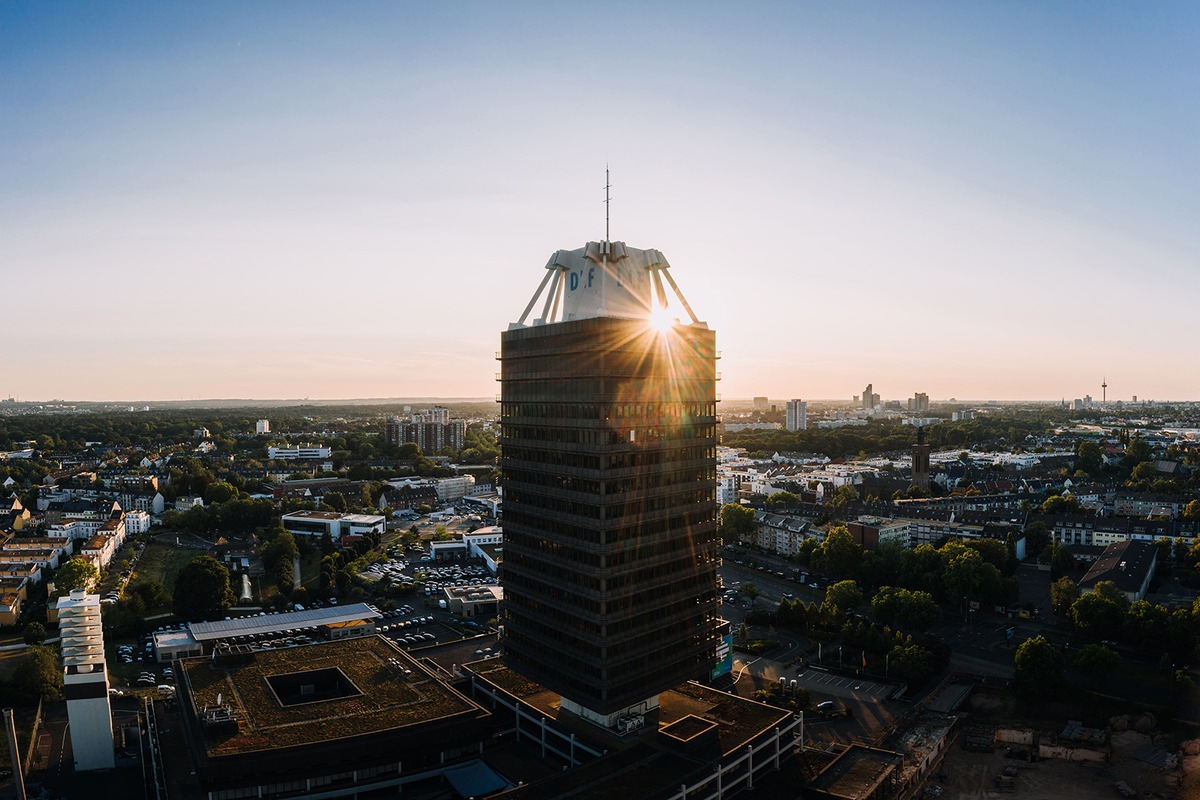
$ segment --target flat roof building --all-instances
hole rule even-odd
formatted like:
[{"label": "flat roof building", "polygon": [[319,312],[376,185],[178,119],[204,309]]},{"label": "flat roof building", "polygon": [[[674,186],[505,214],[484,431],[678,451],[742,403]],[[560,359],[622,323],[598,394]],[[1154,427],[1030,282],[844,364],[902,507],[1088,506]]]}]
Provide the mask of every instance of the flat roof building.
[{"label": "flat roof building", "polygon": [[276,650],[183,660],[177,670],[180,704],[197,783],[208,798],[296,796],[334,798],[377,792],[444,796],[453,770],[484,767],[478,757],[495,730],[490,713],[445,683],[436,679],[417,661],[382,637],[371,637]]},{"label": "flat roof building", "polygon": [[298,511],[282,515],[281,522],[284,528],[295,535],[312,536],[321,537],[327,532],[335,541],[343,536],[359,536],[371,533],[383,534],[386,529],[386,517],[378,515],[356,514],[344,514],[335,512],[313,511]]},{"label": "flat roof building", "polygon": [[374,633],[376,620],[382,615],[361,602],[342,606],[334,606],[291,612],[255,615],[211,622],[193,623],[188,628],[154,632],[153,638],[158,661],[169,661],[210,653],[218,643],[235,641],[242,637],[257,637],[313,628],[323,629],[332,638],[343,638],[348,630],[357,628],[356,636]]}]

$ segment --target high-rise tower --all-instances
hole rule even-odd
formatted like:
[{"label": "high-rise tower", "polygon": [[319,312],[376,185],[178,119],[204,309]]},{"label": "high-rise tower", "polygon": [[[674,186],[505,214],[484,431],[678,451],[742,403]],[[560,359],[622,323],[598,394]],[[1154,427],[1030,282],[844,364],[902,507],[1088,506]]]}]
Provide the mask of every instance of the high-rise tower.
[{"label": "high-rise tower", "polygon": [[799,399],[787,400],[785,407],[785,429],[792,432],[806,430],[807,428],[807,403]]},{"label": "high-rise tower", "polygon": [[112,768],[114,764],[114,744],[102,628],[100,597],[79,589],[71,591],[69,596],[59,598],[58,607],[64,675],[64,693],[66,700],[75,770],[79,772]]},{"label": "high-rise tower", "polygon": [[912,468],[912,484],[928,492],[930,485],[930,446],[925,443],[924,426],[918,426],[917,435],[917,443],[911,448]]},{"label": "high-rise tower", "polygon": [[[717,642],[715,333],[695,317],[671,276],[660,252],[627,247],[621,242],[593,242],[578,250],[556,252],[547,265],[547,274],[518,322],[501,335],[501,464],[504,505],[505,652],[509,665],[562,696],[562,708],[605,726],[613,726],[621,716],[654,710],[660,692],[688,679],[705,676],[714,665]],[[669,301],[682,307],[691,321],[683,323],[666,315]],[[546,292],[541,318],[526,322],[542,291]]]}]

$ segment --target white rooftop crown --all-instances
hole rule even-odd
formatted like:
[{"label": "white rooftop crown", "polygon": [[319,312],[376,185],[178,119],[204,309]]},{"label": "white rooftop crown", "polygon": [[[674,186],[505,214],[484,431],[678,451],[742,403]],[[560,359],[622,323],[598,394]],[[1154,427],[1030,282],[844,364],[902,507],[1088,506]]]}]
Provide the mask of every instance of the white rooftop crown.
[{"label": "white rooftop crown", "polygon": [[582,249],[556,251],[546,264],[546,274],[518,321],[511,328],[525,327],[530,313],[545,290],[545,297],[541,316],[528,323],[534,325],[599,317],[613,317],[631,319],[649,319],[656,308],[668,308],[668,296],[663,283],[665,279],[673,294],[690,318],[691,324],[704,325],[697,318],[668,271],[670,266],[660,250],[629,248],[624,242],[590,242]]}]

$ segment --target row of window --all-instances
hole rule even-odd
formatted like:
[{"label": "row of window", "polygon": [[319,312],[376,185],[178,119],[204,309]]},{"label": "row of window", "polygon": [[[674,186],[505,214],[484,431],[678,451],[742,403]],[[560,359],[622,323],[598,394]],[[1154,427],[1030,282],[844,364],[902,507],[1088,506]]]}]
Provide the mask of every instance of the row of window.
[{"label": "row of window", "polygon": [[[706,555],[685,553],[671,561],[648,561],[646,566],[628,574],[612,576],[606,579],[605,588],[609,590],[619,590],[627,586],[634,586],[660,579],[673,574],[692,570],[698,565],[714,565],[707,570],[709,584],[714,582],[711,576],[715,575],[716,554],[711,552]],[[653,598],[654,592],[635,595],[614,605],[619,608],[623,605],[638,605]],[[695,585],[704,586],[703,581],[696,585],[694,581],[678,582],[671,583],[673,588],[683,585]],[[608,610],[613,612],[614,604],[610,603]]]},{"label": "row of window", "polygon": [[[665,537],[674,538],[683,534],[694,537],[706,534],[705,540],[710,542],[715,532],[714,524],[717,514],[716,503],[706,503],[654,519],[629,520],[618,529],[603,531],[571,521],[546,517],[538,506],[531,505],[523,507],[509,495],[506,499],[505,520],[506,537],[512,537],[512,541],[521,541],[522,534],[566,541],[574,541],[599,545],[613,545],[638,548],[650,540],[659,540]],[[618,560],[609,564],[625,563]]]},{"label": "row of window", "polygon": [[715,480],[715,467],[716,449],[714,444],[709,446],[690,446],[666,448],[649,451],[625,451],[607,455],[608,469],[617,469],[655,467],[677,463],[685,464],[698,462],[704,466],[688,467],[698,469],[703,468],[708,479]]},{"label": "row of window", "polygon": [[[707,607],[716,607],[716,589],[710,576],[706,578],[697,576],[671,589],[678,591],[686,587],[690,593],[685,597],[668,604],[657,603],[644,612],[609,622],[606,627],[606,633],[609,637],[641,630],[651,630],[662,627],[664,620],[680,620],[689,618]],[[607,603],[610,619],[614,614],[642,607],[647,607],[662,594],[662,589]]]},{"label": "row of window", "polygon": [[[596,614],[602,606],[598,602],[566,593],[539,580],[520,575],[506,576],[506,584],[519,590],[508,595],[506,612],[510,618],[521,618],[506,629],[511,633],[530,622],[529,613],[556,624],[538,623],[535,627],[576,649],[586,650],[597,658],[601,655],[598,646],[576,641],[572,633],[585,637],[612,636],[641,631],[662,636],[664,620],[673,620],[672,627],[686,626],[689,619],[697,624],[710,615],[709,610],[716,607],[716,590],[711,573],[692,576],[669,587],[676,599],[663,603],[665,589],[660,588],[605,602],[603,606],[607,611],[604,627],[598,621],[576,613],[573,608]],[[627,617],[619,618],[619,614],[641,610]]]},{"label": "row of window", "polygon": [[615,495],[676,486],[706,484],[712,489],[714,480],[708,469],[659,470],[629,477],[617,478],[601,481],[597,479],[565,474],[559,471],[533,470],[512,466],[505,468],[506,487],[510,490],[520,485],[527,487],[544,487],[557,490],[572,491],[601,496]]},{"label": "row of window", "polygon": [[693,491],[673,493],[665,496],[649,497],[635,495],[623,502],[605,507],[604,519],[613,520],[634,516],[639,516],[661,511],[681,509],[691,505],[707,505],[715,508],[716,502],[715,489],[706,488]]},{"label": "row of window", "polygon": [[600,480],[567,475],[557,472],[509,468],[505,470],[505,483],[506,491],[511,491],[518,483],[530,487],[542,487],[559,490],[580,492],[593,496],[603,494],[604,485]]},{"label": "row of window", "polygon": [[[665,661],[679,661],[680,653],[702,645],[704,657],[715,659],[715,646],[716,636],[704,637],[697,634],[689,637],[685,643],[662,637],[661,632],[653,632],[608,648],[610,668],[608,676],[612,679],[629,670],[643,670],[651,664],[660,664]],[[715,623],[706,626],[702,620],[696,619],[691,627],[697,630],[704,629],[714,629]],[[621,660],[628,656],[630,660]]]},{"label": "row of window", "polygon": [[523,504],[527,504],[534,509],[568,514],[586,519],[601,520],[601,508],[598,504],[582,503],[572,499],[567,499],[549,496],[535,491],[526,491],[518,489],[511,484],[506,484],[505,491],[505,512],[506,520],[511,519],[510,512],[515,507],[519,510]]},{"label": "row of window", "polygon": [[502,420],[516,417],[529,418],[597,420],[625,419],[666,420],[694,420],[699,418],[716,416],[716,402],[628,403],[605,404],[585,403],[502,402],[500,411]]},{"label": "row of window", "polygon": [[627,442],[643,446],[665,441],[681,441],[716,438],[716,427],[714,423],[612,428],[581,428],[562,426],[536,426],[505,423],[501,425],[501,445],[506,448],[510,443],[533,442],[560,444],[576,444],[596,446],[616,446]]},{"label": "row of window", "polygon": [[693,469],[669,471],[660,470],[631,477],[611,479],[604,482],[600,491],[605,494],[616,494],[698,483],[710,483],[715,480],[715,475],[710,476],[709,469]]},{"label": "row of window", "polygon": [[[514,642],[524,649],[542,646],[535,640],[544,639],[556,644],[552,660],[556,669],[570,668],[572,661],[595,676],[599,676],[599,669],[596,663],[602,656],[601,647],[570,635],[575,630],[584,635],[599,636],[599,630],[584,630],[593,627],[591,623],[563,614],[561,610],[551,605],[531,600],[522,606],[506,604],[506,647],[511,648]],[[553,625],[545,623],[542,619],[555,621]]]},{"label": "row of window", "polygon": [[516,559],[516,563],[524,563],[528,552],[540,557],[550,559],[555,563],[567,561],[587,567],[596,568],[601,567],[601,555],[597,552],[591,552],[572,547],[560,541],[549,540],[541,536],[518,534],[507,531],[505,545],[506,562]]},{"label": "row of window", "polygon": [[[545,595],[562,596],[569,602],[573,596],[568,593],[564,594],[551,586],[554,580],[569,577],[573,589],[579,591],[600,592],[601,586],[600,579],[596,570],[581,569],[565,570],[561,563],[552,559],[544,559],[529,553],[525,553],[518,550],[516,560],[507,559],[504,569],[504,581],[507,586],[527,585],[533,590]],[[591,602],[582,600],[575,604],[592,612],[599,612],[599,606]],[[527,575],[542,576],[531,581],[526,579]],[[546,591],[539,590],[542,584],[546,585]]]},{"label": "row of window", "polygon": [[595,470],[600,470],[602,462],[601,456],[594,454],[586,454],[554,448],[547,449],[532,447],[523,447],[509,444],[505,444],[502,451],[502,458],[506,474],[511,470],[511,463],[518,462],[544,464],[555,467]]},{"label": "row of window", "polygon": [[604,456],[563,450],[559,448],[541,448],[504,444],[502,451],[502,465],[508,475],[517,463],[544,464],[554,467],[593,470],[606,469],[619,470],[678,463],[688,465],[687,469],[695,474],[698,480],[716,480],[716,470],[712,465],[716,449],[709,447],[673,448],[666,450],[611,453]]}]

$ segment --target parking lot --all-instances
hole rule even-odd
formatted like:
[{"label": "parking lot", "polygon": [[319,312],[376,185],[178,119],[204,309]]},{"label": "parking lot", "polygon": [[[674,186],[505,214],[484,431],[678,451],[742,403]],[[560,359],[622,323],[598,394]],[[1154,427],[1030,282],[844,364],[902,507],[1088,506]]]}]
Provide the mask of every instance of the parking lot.
[{"label": "parking lot", "polygon": [[395,557],[369,566],[359,572],[363,577],[375,581],[387,578],[402,586],[410,586],[417,581],[424,582],[424,595],[428,597],[438,594],[441,589],[459,586],[496,585],[498,580],[482,565],[457,562],[439,563],[424,558],[412,560]]},{"label": "parking lot", "polygon": [[844,697],[869,696],[880,699],[885,699],[896,693],[898,687],[893,684],[878,683],[814,669],[808,669],[796,676],[798,684],[812,691],[817,691]]}]

